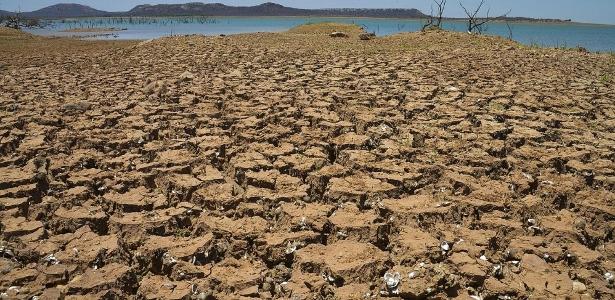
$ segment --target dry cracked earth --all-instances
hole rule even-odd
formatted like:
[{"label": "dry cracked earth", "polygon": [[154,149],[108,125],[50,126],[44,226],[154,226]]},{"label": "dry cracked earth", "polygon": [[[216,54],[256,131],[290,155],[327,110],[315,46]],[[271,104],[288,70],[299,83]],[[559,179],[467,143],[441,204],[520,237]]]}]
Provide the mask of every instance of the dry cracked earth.
[{"label": "dry cracked earth", "polygon": [[354,36],[337,39],[309,32],[267,33],[221,37],[173,37],[143,42],[93,42],[35,37],[6,30],[0,33],[0,298],[13,299],[443,299],[614,299],[615,219],[615,56],[526,47],[501,39],[446,32],[413,33],[363,41]]}]

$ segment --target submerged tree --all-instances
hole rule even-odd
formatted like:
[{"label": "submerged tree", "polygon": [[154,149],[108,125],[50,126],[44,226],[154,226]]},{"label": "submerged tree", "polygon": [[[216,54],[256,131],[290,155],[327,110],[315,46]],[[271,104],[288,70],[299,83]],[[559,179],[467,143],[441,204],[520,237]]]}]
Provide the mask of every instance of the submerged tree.
[{"label": "submerged tree", "polygon": [[42,27],[41,23],[38,19],[32,18],[25,18],[19,9],[12,14],[4,15],[0,15],[0,27],[6,27],[14,29]]},{"label": "submerged tree", "polygon": [[482,9],[485,4],[485,0],[481,0],[481,1],[475,10],[472,11],[468,10],[460,1],[460,5],[463,9],[468,19],[468,33],[475,33],[482,34],[486,29],[488,23],[496,19],[502,19],[507,17],[510,12],[510,10],[506,13],[497,17],[489,17],[490,12],[490,8],[487,8],[486,15],[485,17],[480,17],[478,16]]},{"label": "submerged tree", "polygon": [[6,27],[14,29],[44,27],[38,19],[22,17],[24,16],[21,13],[17,12],[13,14],[5,16],[0,16],[0,27]]},{"label": "submerged tree", "polygon": [[[432,28],[441,28],[441,25],[445,8],[446,6],[447,0],[433,0],[431,7],[431,11],[428,19],[426,24],[424,24],[422,30],[424,30]],[[437,8],[437,12],[434,16],[434,6],[433,4],[435,4]]]}]

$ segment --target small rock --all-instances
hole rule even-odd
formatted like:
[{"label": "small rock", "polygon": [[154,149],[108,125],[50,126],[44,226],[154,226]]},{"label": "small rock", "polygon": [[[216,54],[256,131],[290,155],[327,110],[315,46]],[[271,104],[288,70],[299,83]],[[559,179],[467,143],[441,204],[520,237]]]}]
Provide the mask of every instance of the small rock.
[{"label": "small rock", "polygon": [[586,292],[587,290],[586,285],[580,282],[576,281],[574,281],[573,284],[573,291],[578,292],[576,293],[582,294]]},{"label": "small rock", "polygon": [[375,34],[373,33],[363,33],[359,35],[359,39],[362,40],[372,40],[370,39],[375,38]]},{"label": "small rock", "polygon": [[178,82],[183,82],[192,81],[194,78],[194,74],[188,71],[187,71],[183,73],[179,76]]},{"label": "small rock", "polygon": [[330,34],[330,37],[339,38],[346,38],[349,36],[346,33],[342,32],[334,32]]}]

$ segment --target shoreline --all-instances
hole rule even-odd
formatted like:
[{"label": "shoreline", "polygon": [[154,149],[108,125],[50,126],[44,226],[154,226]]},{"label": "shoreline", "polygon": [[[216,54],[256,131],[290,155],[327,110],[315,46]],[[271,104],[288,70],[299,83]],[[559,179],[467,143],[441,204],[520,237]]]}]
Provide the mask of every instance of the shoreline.
[{"label": "shoreline", "polygon": [[[307,18],[336,19],[363,19],[386,20],[426,20],[426,18],[413,18],[381,17],[364,17],[342,16],[232,16],[200,15],[176,15],[174,16],[111,16],[89,17],[50,18],[43,18],[40,20],[47,20],[51,21],[62,20],[98,19],[129,18],[138,18],[142,19],[149,18],[189,18],[193,17],[212,18]],[[615,24],[610,24],[592,23],[572,21],[566,21],[562,20],[558,21],[541,21],[537,19],[535,20],[495,20],[492,22],[506,22],[518,24],[528,23],[529,24],[561,24],[563,25],[568,24],[579,25],[602,26],[615,26]],[[443,20],[459,22],[467,21],[469,19],[463,18],[443,18]]]}]

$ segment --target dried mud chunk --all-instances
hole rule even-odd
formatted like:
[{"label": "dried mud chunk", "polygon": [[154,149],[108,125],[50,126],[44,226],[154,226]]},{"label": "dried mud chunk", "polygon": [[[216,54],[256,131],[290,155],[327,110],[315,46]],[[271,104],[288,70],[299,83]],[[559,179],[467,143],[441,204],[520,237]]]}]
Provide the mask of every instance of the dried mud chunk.
[{"label": "dried mud chunk", "polygon": [[0,222],[3,228],[2,232],[5,239],[11,238],[12,237],[21,236],[33,233],[39,229],[43,228],[44,224],[40,221],[34,220],[30,221],[23,217],[19,217],[17,218],[3,218]]},{"label": "dried mud chunk", "polygon": [[443,264],[438,264],[418,263],[411,266],[395,266],[386,272],[394,276],[399,274],[399,281],[397,286],[390,288],[385,280],[382,290],[383,294],[392,297],[400,297],[403,299],[421,299],[433,297],[439,292],[445,291],[451,289],[458,289],[458,277],[450,266]]},{"label": "dried mud chunk", "polygon": [[353,201],[357,202],[366,197],[379,197],[383,198],[398,191],[398,188],[390,184],[369,176],[366,174],[357,174],[342,178],[332,178],[325,196],[332,201],[344,201],[342,202]]},{"label": "dried mud chunk", "polygon": [[202,181],[189,174],[172,174],[170,175],[166,175],[160,176],[155,179],[156,186],[170,199],[174,199],[177,201],[186,201],[191,199],[193,192],[199,188],[202,184]]},{"label": "dried mud chunk", "polygon": [[254,287],[258,288],[262,281],[262,275],[266,269],[266,266],[256,261],[252,262],[245,259],[238,260],[233,258],[228,258],[213,266],[210,276],[208,278],[211,287],[215,289],[216,292],[229,295],[238,292]]},{"label": "dried mud chunk", "polygon": [[66,287],[69,294],[80,294],[82,295],[96,293],[107,290],[121,291],[127,294],[132,294],[136,292],[137,280],[135,275],[130,267],[115,263],[111,263],[100,269],[88,269],[84,274],[75,277],[68,283]]},{"label": "dried mud chunk", "polygon": [[60,264],[54,264],[46,266],[42,265],[38,265],[37,269],[39,273],[39,277],[36,281],[43,281],[46,286],[53,286],[62,285],[66,284],[73,274],[77,271],[78,267],[77,265],[67,265],[62,263]]},{"label": "dried mud chunk", "polygon": [[303,184],[301,179],[287,175],[283,174],[276,178],[275,191],[276,189],[276,200],[290,201],[297,200],[301,200],[307,196],[308,185]]},{"label": "dried mud chunk", "polygon": [[21,185],[16,187],[4,189],[0,189],[0,197],[5,198],[25,198],[23,197],[32,198],[36,198],[40,197],[41,189],[40,191],[39,186],[36,182],[31,184]]},{"label": "dried mud chunk", "polygon": [[[241,153],[231,159],[230,163],[232,167],[232,174],[238,176],[237,172],[245,172],[249,170],[257,171],[270,169],[274,166],[267,160],[265,156],[259,153],[253,152],[249,152],[247,153]],[[238,180],[238,182],[242,183],[242,180]]]},{"label": "dried mud chunk", "polygon": [[573,283],[567,274],[553,268],[541,258],[533,254],[525,254],[521,260],[522,272],[520,275],[520,279],[534,296],[548,297],[550,295],[560,296],[571,295]]},{"label": "dried mud chunk", "polygon": [[431,256],[440,252],[440,241],[428,233],[417,228],[411,227],[403,227],[398,235],[391,240],[392,249],[392,253],[395,259],[398,263],[403,265],[412,264],[419,260],[427,259]]},{"label": "dried mud chunk", "polygon": [[189,299],[192,292],[192,285],[190,282],[182,281],[171,281],[163,276],[149,275],[141,280],[138,295],[147,300],[167,299],[168,300],[180,300]]},{"label": "dried mud chunk", "polygon": [[310,196],[313,198],[319,197],[324,194],[325,191],[330,179],[334,177],[346,177],[350,171],[343,166],[339,164],[332,164],[334,165],[325,166],[320,169],[309,174],[306,180],[310,187]]},{"label": "dried mud chunk", "polygon": [[58,208],[54,213],[54,218],[52,219],[50,228],[52,228],[55,233],[59,233],[74,232],[76,229],[88,224],[95,231],[99,233],[103,233],[107,231],[107,223],[108,217],[99,207],[76,206],[70,209],[62,207]]},{"label": "dried mud chunk", "polygon": [[0,198],[0,210],[4,211],[6,210],[17,209],[23,210],[28,204],[29,199],[27,198]]},{"label": "dried mud chunk", "polygon": [[381,201],[380,209],[385,216],[393,223],[399,225],[413,225],[415,224],[424,227],[430,226],[442,221],[450,214],[450,207],[443,205],[432,196],[428,195],[413,195],[398,199],[386,199]]},{"label": "dried mud chunk", "polygon": [[62,194],[63,198],[70,199],[73,204],[78,205],[83,203],[92,198],[92,191],[86,187],[84,186],[77,186],[67,190]]},{"label": "dried mud chunk", "polygon": [[97,169],[84,169],[82,170],[70,173],[69,177],[67,181],[72,186],[84,186],[93,187],[97,184],[102,182],[106,179],[114,176],[109,172]]},{"label": "dried mud chunk", "polygon": [[448,241],[456,241],[452,250],[454,252],[467,252],[472,257],[479,257],[487,250],[491,247],[493,238],[496,237],[496,231],[490,230],[474,230],[463,227],[456,228],[450,232],[450,226],[446,224],[443,224],[438,228],[445,232],[444,238]]},{"label": "dried mud chunk", "polygon": [[180,237],[170,236],[166,237],[150,236],[148,240],[138,249],[144,255],[154,255],[154,253],[161,251],[170,255],[174,258],[186,261],[193,259],[198,255],[204,255],[210,250],[213,245],[213,234],[208,234],[198,237]]},{"label": "dried mud chunk", "polygon": [[285,298],[303,300],[314,299],[314,295],[328,295],[332,294],[332,288],[323,278],[321,274],[308,273],[304,273],[299,270],[293,270],[291,276],[290,281],[289,279],[285,285],[281,285],[281,291]]},{"label": "dried mud chunk", "polygon": [[8,168],[0,168],[0,189],[4,190],[5,189],[17,187],[23,185],[34,183],[35,181],[33,174],[28,174],[30,173],[20,169]]},{"label": "dried mud chunk", "polygon": [[128,213],[119,216],[113,215],[109,221],[111,233],[117,233],[130,232],[135,233],[148,232],[160,235],[173,232],[176,228],[184,228],[190,225],[190,221],[188,217],[187,209],[183,208],[169,208],[162,210],[157,210],[150,212],[142,213],[144,212]]},{"label": "dried mud chunk", "polygon": [[121,194],[114,192],[106,194],[102,197],[105,201],[109,202],[114,209],[118,209],[124,212],[137,212],[147,210],[152,210],[153,204],[156,200],[156,198],[149,195],[148,190],[144,187],[138,187],[140,188],[133,189],[123,194]]},{"label": "dried mud chunk", "polygon": [[444,175],[440,178],[445,184],[443,185],[452,191],[454,195],[468,195],[474,190],[478,188],[479,186],[476,179],[469,175],[461,174],[456,172],[446,171]]},{"label": "dried mud chunk", "polygon": [[322,232],[330,214],[332,213],[335,207],[330,205],[314,203],[301,204],[291,203],[284,203],[280,206],[281,214],[276,225],[279,227],[289,228],[293,230],[302,230],[311,229],[318,232]]},{"label": "dried mud chunk", "polygon": [[549,237],[558,237],[572,241],[576,241],[579,235],[580,237],[580,233],[574,224],[578,217],[579,216],[567,210],[563,210],[554,215],[550,215],[539,218],[540,224],[540,230],[545,232]]},{"label": "dried mud chunk", "polygon": [[165,167],[180,166],[184,166],[192,164],[197,157],[191,152],[187,150],[183,149],[178,149],[176,150],[170,150],[159,152],[155,161],[154,162],[158,163]]},{"label": "dried mud chunk", "polygon": [[120,250],[117,237],[113,235],[100,236],[93,232],[86,232],[65,245],[64,250],[55,254],[55,257],[62,263],[76,264],[82,268],[89,267],[101,267],[105,264],[110,263],[113,259],[119,255]]},{"label": "dried mud chunk", "polygon": [[301,272],[323,274],[332,282],[342,285],[354,283],[367,283],[372,282],[384,272],[388,263],[388,255],[372,245],[353,241],[340,241],[326,246],[319,244],[313,244],[301,249],[296,252],[296,260],[295,267],[300,268]]},{"label": "dried mud chunk", "polygon": [[278,170],[268,170],[266,171],[257,171],[259,172],[250,171],[246,172],[245,177],[245,184],[261,188],[271,189],[275,189],[276,178],[281,174]]},{"label": "dried mud chunk", "polygon": [[495,211],[493,212],[489,212],[482,214],[480,220],[474,222],[476,229],[485,229],[497,231],[500,230],[504,231],[511,235],[518,235],[522,236],[526,234],[525,228],[523,223],[515,219],[512,219],[510,215],[506,213],[499,211]]},{"label": "dried mud chunk", "polygon": [[199,229],[208,232],[212,232],[224,236],[229,236],[238,239],[244,239],[256,237],[261,235],[267,231],[268,225],[267,221],[260,217],[252,217],[242,218],[235,220],[225,217],[204,216],[199,219],[199,221],[197,225]]},{"label": "dried mud chunk", "polygon": [[507,259],[516,261],[520,261],[524,254],[533,254],[541,257],[545,257],[545,254],[551,256],[554,260],[558,255],[563,254],[562,249],[558,247],[552,247],[546,242],[544,237],[540,236],[519,236],[514,238],[507,247],[505,254]]},{"label": "dried mud chunk", "polygon": [[274,167],[282,170],[293,176],[304,177],[310,172],[314,170],[319,169],[327,163],[327,159],[320,157],[311,157],[300,154],[293,154],[289,156],[280,156],[274,163]]},{"label": "dried mud chunk", "polygon": [[367,145],[370,140],[370,137],[366,135],[362,135],[352,132],[346,133],[332,139],[331,142],[335,145],[341,148],[351,148],[358,149],[363,146]]},{"label": "dried mud chunk", "polygon": [[[600,192],[592,191],[592,195],[584,196],[579,202],[575,203],[576,206],[601,219],[610,220],[615,219],[615,193],[611,192]],[[582,195],[579,191],[576,196]]]},{"label": "dried mud chunk", "polygon": [[286,256],[293,253],[299,249],[308,245],[320,241],[320,235],[311,231],[300,231],[298,232],[283,232],[267,233],[255,241],[255,244],[260,257],[271,264],[277,264],[285,260]]},{"label": "dried mud chunk", "polygon": [[477,259],[470,257],[467,253],[461,252],[454,253],[447,259],[451,264],[457,268],[458,272],[462,277],[462,280],[465,281],[464,285],[469,286],[473,286],[477,284],[481,284],[487,276],[483,266],[477,262]]},{"label": "dried mud chunk", "polygon": [[604,260],[604,256],[600,252],[592,250],[583,245],[578,243],[573,242],[566,245],[567,251],[567,255],[571,256],[567,257],[582,266],[589,267],[598,267],[599,263]]},{"label": "dried mud chunk", "polygon": [[28,136],[22,140],[19,146],[15,151],[27,156],[31,155],[35,155],[37,152],[42,151],[49,148],[49,144],[45,141],[46,137],[45,135],[37,135],[33,136]]},{"label": "dried mud chunk", "polygon": [[0,280],[0,286],[22,286],[36,279],[39,273],[36,269],[27,268],[19,269],[17,268],[12,270],[6,274],[4,274]]},{"label": "dried mud chunk", "polygon": [[352,240],[360,242],[367,242],[378,245],[386,245],[388,242],[389,227],[387,224],[380,222],[379,218],[373,210],[367,211],[362,211],[355,205],[346,205],[334,212],[328,219],[328,228],[330,232],[328,239],[328,243],[332,243],[337,240]]},{"label": "dried mud chunk", "polygon": [[356,300],[363,299],[368,299],[372,298],[375,294],[371,289],[370,284],[348,284],[338,288],[334,290],[335,296],[338,299],[352,299]]},{"label": "dried mud chunk", "polygon": [[222,184],[214,184],[204,187],[199,188],[193,193],[191,202],[201,205],[208,209],[225,211],[236,207],[241,200],[241,197],[235,195],[235,187],[233,183],[224,183]]},{"label": "dried mud chunk", "polygon": [[224,176],[223,175],[219,170],[214,167],[210,165],[207,165],[199,171],[200,170],[196,170],[194,171],[198,174],[196,178],[201,181],[205,184],[221,184],[225,182]]},{"label": "dried mud chunk", "polygon": [[339,154],[336,162],[342,164],[348,168],[355,169],[368,168],[372,168],[371,163],[376,163],[377,156],[373,153],[369,151],[365,150],[342,150]]},{"label": "dried mud chunk", "polygon": [[293,201],[293,200],[297,201],[302,200],[307,197],[307,192],[308,186],[303,184],[301,179],[284,174],[280,174],[270,178],[274,183],[273,189],[265,188],[259,188],[252,186],[248,186],[245,193],[245,198],[252,201],[263,200],[268,200],[265,202]]},{"label": "dried mud chunk", "polygon": [[[491,297],[495,298],[508,296],[515,300],[515,297],[522,298],[527,297],[524,290],[522,282],[510,282],[507,280],[501,281],[493,277],[491,277],[486,279],[483,286],[484,288],[483,297]],[[511,283],[517,283],[521,285],[518,289]]]}]

